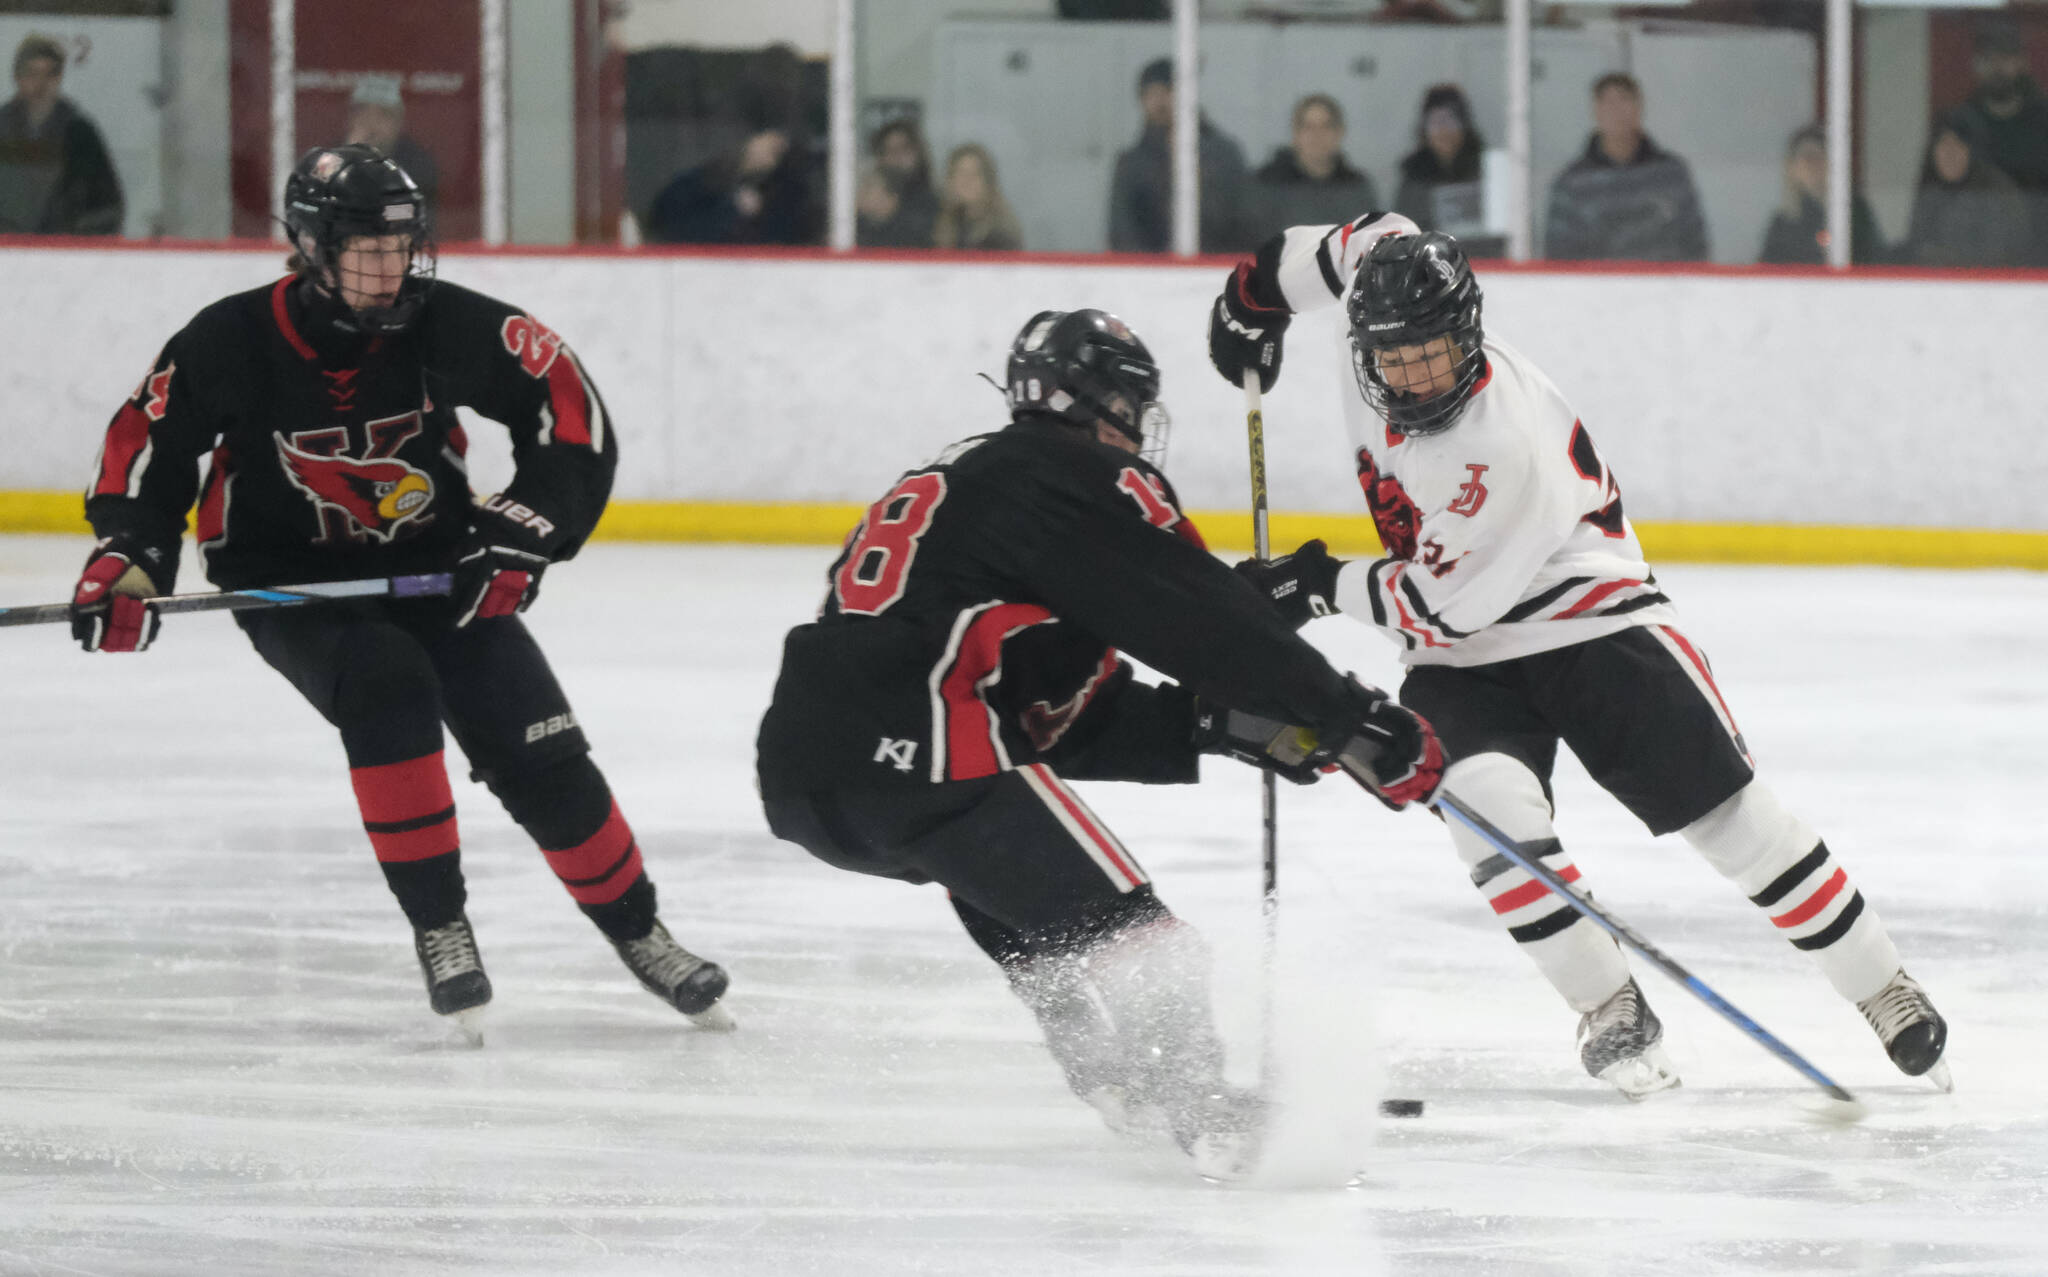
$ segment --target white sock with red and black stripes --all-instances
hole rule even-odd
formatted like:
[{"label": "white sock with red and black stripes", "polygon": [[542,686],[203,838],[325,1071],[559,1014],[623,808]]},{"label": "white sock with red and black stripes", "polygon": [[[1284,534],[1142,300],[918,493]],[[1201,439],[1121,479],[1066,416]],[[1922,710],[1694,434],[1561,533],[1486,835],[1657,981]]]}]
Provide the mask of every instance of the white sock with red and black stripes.
[{"label": "white sock with red and black stripes", "polygon": [[1858,1003],[1878,993],[1901,968],[1901,960],[1884,927],[1826,844],[1760,781],[1754,779],[1734,796],[1680,833],[1759,907],[1793,946],[1811,955],[1840,994]]},{"label": "white sock with red and black stripes", "polygon": [[[1472,879],[1510,935],[1575,1011],[1583,1013],[1595,1010],[1630,980],[1629,965],[1614,941],[1527,872],[1513,864],[1460,822],[1448,821],[1454,847],[1471,872]],[[1523,764],[1503,754],[1487,752],[1459,761],[1446,771],[1445,784],[1517,842],[1550,844],[1538,858],[1567,881],[1578,882],[1581,873],[1555,839],[1549,802],[1537,777]]]}]

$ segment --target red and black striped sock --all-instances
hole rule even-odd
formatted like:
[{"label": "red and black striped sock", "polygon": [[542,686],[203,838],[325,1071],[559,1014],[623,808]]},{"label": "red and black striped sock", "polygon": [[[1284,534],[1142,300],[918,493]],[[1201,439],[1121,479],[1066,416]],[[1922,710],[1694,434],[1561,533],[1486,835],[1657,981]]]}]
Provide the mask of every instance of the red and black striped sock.
[{"label": "red and black striped sock", "polygon": [[414,927],[427,928],[443,925],[461,915],[466,905],[466,892],[459,865],[459,836],[455,807],[441,750],[430,754],[389,764],[351,768],[351,777],[367,834],[391,890]]}]

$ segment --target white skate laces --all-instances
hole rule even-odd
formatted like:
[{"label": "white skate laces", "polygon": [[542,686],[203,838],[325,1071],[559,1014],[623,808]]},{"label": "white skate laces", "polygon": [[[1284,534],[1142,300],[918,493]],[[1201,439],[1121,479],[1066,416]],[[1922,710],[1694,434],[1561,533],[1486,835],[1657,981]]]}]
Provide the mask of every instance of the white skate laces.
[{"label": "white skate laces", "polygon": [[1952,1080],[1943,1058],[1946,1039],[1946,1024],[1920,985],[1901,968],[1877,994],[1856,1004],[1895,1065],[1908,1076],[1926,1076],[1944,1091],[1952,1090]]}]

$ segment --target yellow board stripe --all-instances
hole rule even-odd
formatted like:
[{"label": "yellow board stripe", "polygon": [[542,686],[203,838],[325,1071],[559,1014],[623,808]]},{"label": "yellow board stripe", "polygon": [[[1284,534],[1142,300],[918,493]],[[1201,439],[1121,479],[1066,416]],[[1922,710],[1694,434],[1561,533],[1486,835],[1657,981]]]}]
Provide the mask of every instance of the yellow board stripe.
[{"label": "yellow board stripe", "polygon": [[[1926,567],[2009,567],[2048,570],[2048,532],[1828,526],[1821,525],[1642,522],[1635,526],[1652,562],[1883,565]],[[864,505],[830,503],[743,503],[614,501],[597,529],[598,538],[631,541],[833,545],[842,542],[861,517]],[[1273,549],[1281,554],[1311,538],[1322,537],[1336,554],[1351,556],[1381,553],[1373,522],[1365,515],[1274,513],[1271,520]],[[0,531],[88,534],[78,493],[0,492]],[[1250,514],[1242,511],[1194,511],[1192,516],[1215,549],[1248,553],[1251,547]]]}]

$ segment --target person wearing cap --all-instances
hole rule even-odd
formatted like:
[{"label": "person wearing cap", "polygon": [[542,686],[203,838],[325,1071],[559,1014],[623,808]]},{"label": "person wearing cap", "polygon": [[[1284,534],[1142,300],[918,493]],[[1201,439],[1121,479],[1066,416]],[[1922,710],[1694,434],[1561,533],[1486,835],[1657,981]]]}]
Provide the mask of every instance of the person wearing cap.
[{"label": "person wearing cap", "polygon": [[[1138,140],[1117,158],[1110,195],[1109,218],[1110,250],[1120,252],[1166,252],[1172,248],[1174,68],[1171,58],[1159,58],[1144,66],[1136,86],[1144,124]],[[1200,120],[1198,150],[1200,227],[1199,249],[1206,253],[1248,250],[1258,233],[1244,226],[1247,170],[1241,146],[1204,117]]]},{"label": "person wearing cap", "polygon": [[1961,108],[1974,137],[1980,159],[2011,176],[2028,208],[2030,231],[2026,265],[2048,265],[2048,100],[2034,81],[2020,29],[2008,19],[1990,19],[1977,26],[1972,67],[1976,83],[1972,95]]},{"label": "person wearing cap", "polygon": [[123,192],[98,126],[61,92],[66,56],[62,46],[48,37],[31,34],[19,43],[12,63],[16,94],[0,107],[0,234],[111,235],[120,232],[125,210]]},{"label": "person wearing cap", "polygon": [[405,131],[405,111],[400,76],[378,73],[359,77],[351,96],[345,142],[373,146],[404,169],[421,191],[430,215],[435,207],[438,187],[437,166],[426,150]]}]

